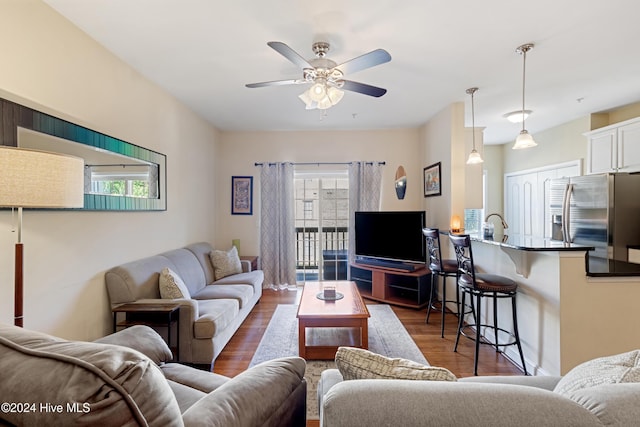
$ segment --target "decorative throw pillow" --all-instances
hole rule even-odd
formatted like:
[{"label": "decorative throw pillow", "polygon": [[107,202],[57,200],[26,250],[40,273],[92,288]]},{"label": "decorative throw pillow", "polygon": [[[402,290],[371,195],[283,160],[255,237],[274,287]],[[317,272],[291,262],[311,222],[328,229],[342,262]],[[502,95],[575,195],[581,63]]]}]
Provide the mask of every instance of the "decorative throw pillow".
[{"label": "decorative throw pillow", "polygon": [[210,253],[210,257],[214,270],[214,279],[218,280],[234,274],[242,273],[242,267],[236,247],[232,246],[230,250],[226,251],[218,250],[214,250]]},{"label": "decorative throw pillow", "polygon": [[361,379],[396,379],[419,380],[446,381],[457,381],[456,376],[445,368],[428,366],[405,359],[399,358],[389,358],[360,348],[344,347],[339,347],[335,357],[335,362],[338,369],[342,375],[344,380]]},{"label": "decorative throw pillow", "polygon": [[162,299],[189,299],[191,298],[189,290],[177,273],[168,268],[164,268],[160,273],[159,284],[159,290]]},{"label": "decorative throw pillow", "polygon": [[634,350],[629,352],[616,355],[598,358],[582,363],[571,370],[559,381],[554,389],[555,392],[570,398],[574,392],[584,389],[605,384],[628,383],[640,382],[640,350]]}]

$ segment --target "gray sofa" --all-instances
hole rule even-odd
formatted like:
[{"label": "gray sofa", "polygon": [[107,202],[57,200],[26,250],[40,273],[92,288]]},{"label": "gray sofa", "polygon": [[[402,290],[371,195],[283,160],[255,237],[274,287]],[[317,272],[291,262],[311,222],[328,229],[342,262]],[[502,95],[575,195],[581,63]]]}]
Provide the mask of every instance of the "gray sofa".
[{"label": "gray sofa", "polygon": [[256,366],[231,379],[223,376],[175,363],[165,363],[172,355],[164,340],[149,327],[140,325],[131,327],[92,343],[67,341],[42,333],[0,323],[0,394],[3,405],[0,414],[0,425],[15,426],[204,426],[304,426],[306,422],[306,402],[305,361],[297,357],[275,359]]},{"label": "gray sofa", "polygon": [[489,427],[536,426],[638,426],[640,422],[640,350],[624,354],[593,360],[575,368],[564,377],[538,376],[495,376],[460,378],[457,382],[386,379],[360,379],[344,381],[339,369],[326,370],[322,374],[318,389],[318,399],[321,427],[398,426],[409,427],[439,426],[485,426]]},{"label": "gray sofa", "polygon": [[179,323],[180,324],[178,361],[211,369],[213,362],[261,297],[264,275],[261,270],[252,271],[248,261],[242,261],[243,272],[225,277],[219,280],[214,281],[214,270],[209,255],[213,249],[209,243],[201,242],[115,267],[105,273],[106,286],[112,307],[125,303],[152,304],[168,301],[160,298],[159,277],[163,268],[167,267],[177,273],[184,282],[191,295],[190,299],[171,300],[180,304]]}]

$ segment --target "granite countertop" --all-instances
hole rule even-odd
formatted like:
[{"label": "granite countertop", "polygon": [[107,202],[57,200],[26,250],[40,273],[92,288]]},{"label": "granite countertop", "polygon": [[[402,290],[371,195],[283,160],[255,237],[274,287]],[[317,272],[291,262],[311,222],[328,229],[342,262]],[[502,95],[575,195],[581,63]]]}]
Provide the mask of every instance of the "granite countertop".
[{"label": "granite countertop", "polygon": [[640,264],[615,260],[611,260],[600,258],[587,256],[586,264],[587,268],[587,276],[596,277],[619,277],[640,276]]},{"label": "granite countertop", "polygon": [[515,234],[511,235],[506,234],[504,235],[496,233],[492,238],[487,238],[480,234],[469,234],[472,241],[496,245],[503,247],[527,251],[588,251],[594,249],[594,247],[559,241],[545,238],[519,235]]},{"label": "granite countertop", "polygon": [[[585,251],[585,265],[586,275],[592,277],[627,277],[640,276],[640,264],[616,260],[610,260],[592,256],[589,256],[591,250],[596,249],[592,246],[588,246],[572,243],[565,243],[561,241],[553,240],[547,238],[517,235],[518,234],[506,235],[495,233],[493,238],[486,238],[483,234],[478,233],[474,234],[469,234],[472,241],[513,249],[533,252],[550,251],[566,252],[567,251]],[[441,231],[441,235],[448,235],[449,231]],[[633,248],[639,247],[634,245]]]},{"label": "granite countertop", "polygon": [[623,277],[640,276],[640,264],[616,260],[609,260],[588,255],[595,247],[570,243],[538,237],[515,235],[508,235],[506,236],[495,234],[493,239],[488,239],[479,234],[470,234],[471,240],[484,243],[496,245],[503,247],[527,251],[586,251],[585,262],[586,275],[592,277]]}]

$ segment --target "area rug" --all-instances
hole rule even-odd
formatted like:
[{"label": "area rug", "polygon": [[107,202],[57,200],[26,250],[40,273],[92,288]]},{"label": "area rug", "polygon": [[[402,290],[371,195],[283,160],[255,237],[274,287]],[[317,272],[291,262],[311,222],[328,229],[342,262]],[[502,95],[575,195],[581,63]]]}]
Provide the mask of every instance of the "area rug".
[{"label": "area rug", "polygon": [[[389,305],[377,304],[367,305],[371,316],[368,321],[369,335],[369,350],[389,357],[400,357],[424,364],[428,364],[426,359]],[[286,305],[282,304],[277,307],[250,363],[250,367],[265,361],[281,357],[298,356],[298,338],[297,305]],[[318,419],[317,386],[321,373],[326,369],[335,368],[335,363],[331,361],[324,361],[308,360],[305,376],[307,383],[307,419]]]}]

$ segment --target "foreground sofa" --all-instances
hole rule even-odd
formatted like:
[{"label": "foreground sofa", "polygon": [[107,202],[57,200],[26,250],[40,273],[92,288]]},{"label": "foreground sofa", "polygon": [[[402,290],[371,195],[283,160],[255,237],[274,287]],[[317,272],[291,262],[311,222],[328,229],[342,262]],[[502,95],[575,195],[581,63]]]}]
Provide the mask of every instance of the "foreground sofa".
[{"label": "foreground sofa", "polygon": [[250,262],[242,261],[242,272],[215,281],[214,270],[210,257],[213,248],[209,243],[201,242],[115,267],[105,273],[106,286],[112,307],[125,303],[154,304],[168,301],[160,297],[159,284],[160,273],[166,267],[178,274],[188,289],[191,298],[175,299],[170,301],[180,303],[179,361],[192,364],[210,370],[214,360],[219,354],[261,297],[264,275],[261,270],[250,271]]},{"label": "foreground sofa", "polygon": [[176,363],[164,363],[173,357],[164,340],[152,329],[146,326],[134,326],[91,343],[68,341],[45,334],[0,323],[0,395],[3,406],[0,412],[0,425],[27,426],[218,426],[222,427],[245,426],[304,426],[306,422],[306,402],[305,361],[297,357],[282,358],[262,363],[238,375],[232,379]]},{"label": "foreground sofa", "polygon": [[359,379],[345,380],[338,369],[325,370],[322,374],[318,390],[321,427],[397,426],[409,427],[428,426],[485,426],[489,427],[536,426],[640,426],[640,349],[631,352],[590,361],[576,367],[563,377],[549,376],[495,376],[462,378],[455,381],[434,381],[399,379]]}]

